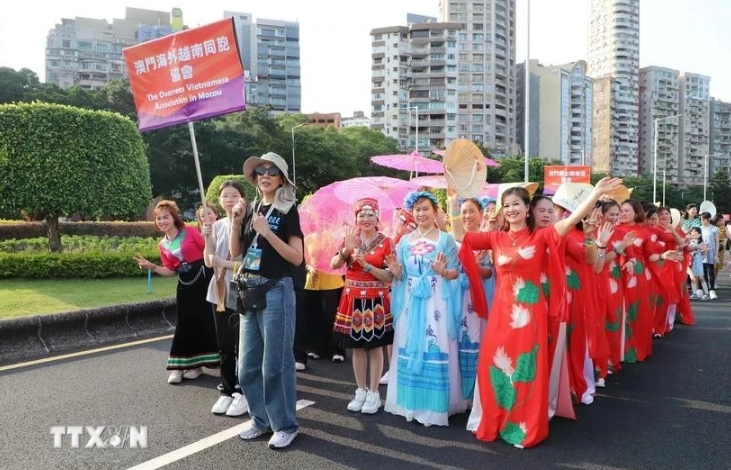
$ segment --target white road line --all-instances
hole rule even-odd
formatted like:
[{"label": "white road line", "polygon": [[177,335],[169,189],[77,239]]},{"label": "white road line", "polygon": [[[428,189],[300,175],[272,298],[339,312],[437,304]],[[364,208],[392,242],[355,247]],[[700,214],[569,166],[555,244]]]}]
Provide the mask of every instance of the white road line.
[{"label": "white road line", "polygon": [[[247,427],[250,420],[238,425],[205,438],[191,444],[150,460],[129,468],[126,470],[155,470],[190,456],[201,451],[219,444],[238,435],[243,430]],[[308,400],[299,400],[297,403],[297,411],[312,405],[316,402]]]},{"label": "white road line", "polygon": [[0,366],[0,372],[52,362],[71,358],[80,357],[93,354],[120,349],[137,346],[148,343],[172,339],[173,335],[164,336],[115,345],[89,350],[41,359],[4,366]]}]

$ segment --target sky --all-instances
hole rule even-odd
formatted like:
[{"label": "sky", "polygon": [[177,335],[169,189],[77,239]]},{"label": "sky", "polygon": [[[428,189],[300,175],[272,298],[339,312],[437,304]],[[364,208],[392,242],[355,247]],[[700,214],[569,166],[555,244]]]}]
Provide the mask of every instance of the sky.
[{"label": "sky", "polygon": [[[32,69],[44,80],[44,48],[47,34],[61,18],[85,17],[110,20],[124,17],[126,6],[166,11],[178,6],[182,9],[184,21],[190,28],[222,19],[224,10],[250,13],[256,18],[296,21],[300,23],[302,112],[340,112],[343,117],[350,116],[358,109],[370,114],[371,60],[371,39],[369,34],[372,29],[406,24],[406,12],[438,16],[438,0],[271,0],[252,2],[228,0],[88,0],[66,0],[45,3],[42,8],[33,2],[4,1],[0,7],[0,66]],[[731,0],[641,0],[640,66],[656,65],[711,76],[711,96],[731,102]],[[546,65],[586,60],[588,0],[530,0],[530,57]],[[521,62],[526,58],[527,0],[517,0],[517,61]]]}]

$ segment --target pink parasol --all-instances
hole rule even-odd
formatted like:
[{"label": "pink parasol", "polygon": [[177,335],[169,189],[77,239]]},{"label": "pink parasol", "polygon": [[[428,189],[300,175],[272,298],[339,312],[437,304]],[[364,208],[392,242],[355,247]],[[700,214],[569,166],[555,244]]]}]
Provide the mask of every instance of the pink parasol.
[{"label": "pink parasol", "polygon": [[399,179],[387,177],[361,177],[338,182],[322,187],[303,201],[299,208],[300,222],[305,238],[305,254],[306,262],[325,272],[335,272],[329,267],[332,257],[344,239],[346,227],[355,225],[355,215],[353,211],[354,203],[365,196],[376,199],[379,204],[380,231],[387,235],[391,235],[391,225],[396,218],[396,214],[407,194],[419,188],[418,184]]},{"label": "pink parasol", "polygon": [[443,173],[443,165],[441,161],[435,160],[422,156],[419,152],[415,151],[408,155],[381,155],[371,157],[371,161],[381,166],[417,173],[427,173],[438,174]]},{"label": "pink parasol", "polygon": [[[437,188],[443,189],[447,188],[447,182],[444,175],[428,175],[411,179],[411,183],[417,183],[420,187]],[[498,188],[498,184],[492,184],[485,182],[478,192],[478,196],[489,196],[493,198],[497,197]]]},{"label": "pink parasol", "polygon": [[[485,156],[484,161],[486,166],[489,167],[499,167],[500,165],[499,163],[493,160],[486,157]],[[445,150],[434,150],[433,153],[442,157],[444,156],[445,152]]]}]

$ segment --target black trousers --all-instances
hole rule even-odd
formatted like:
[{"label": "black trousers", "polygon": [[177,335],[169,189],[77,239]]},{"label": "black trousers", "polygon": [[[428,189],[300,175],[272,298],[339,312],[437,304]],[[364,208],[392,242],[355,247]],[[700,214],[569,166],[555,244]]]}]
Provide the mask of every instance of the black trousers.
[{"label": "black trousers", "polygon": [[235,310],[227,309],[223,312],[216,312],[216,305],[212,305],[212,309],[215,322],[216,338],[220,356],[220,372],[222,383],[222,395],[230,396],[235,392],[241,393],[237,377],[237,352],[239,340],[239,315]]},{"label": "black trousers", "polygon": [[309,341],[307,328],[309,317],[307,309],[305,293],[307,291],[301,290],[295,290],[296,306],[296,319],[294,345],[293,347],[294,351],[295,361],[299,363],[306,364],[308,358],[307,353],[309,349]]},{"label": "black trousers", "polygon": [[310,350],[320,356],[329,358],[336,354],[345,356],[345,350],[337,347],[332,344],[333,325],[343,289],[320,290],[306,290],[305,295],[309,319],[308,336],[310,340]]},{"label": "black trousers", "polygon": [[716,279],[715,264],[705,263],[703,264],[704,274],[704,278],[708,286],[709,290],[715,290],[715,283]]}]

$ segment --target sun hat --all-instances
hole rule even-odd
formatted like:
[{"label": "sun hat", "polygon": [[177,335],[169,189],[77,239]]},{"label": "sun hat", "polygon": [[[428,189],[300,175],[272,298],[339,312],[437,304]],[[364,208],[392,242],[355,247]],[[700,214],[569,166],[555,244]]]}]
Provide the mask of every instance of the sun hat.
[{"label": "sun hat", "polygon": [[521,187],[525,188],[531,197],[538,190],[539,184],[534,182],[530,182],[526,183],[525,182],[521,183],[501,183],[498,185],[497,196],[495,203],[495,213],[499,213],[502,208],[502,198],[505,191],[512,188],[517,187]]},{"label": "sun hat", "polygon": [[464,139],[458,139],[451,142],[447,147],[444,154],[443,159],[445,177],[449,188],[454,190],[460,196],[464,198],[470,198],[476,196],[482,187],[486,180],[487,174],[487,168],[484,162],[484,156],[479,148],[471,141]]},{"label": "sun hat", "polygon": [[279,169],[284,182],[283,186],[276,190],[274,208],[285,215],[296,202],[295,184],[288,178],[288,165],[284,159],[279,155],[273,152],[269,152],[259,157],[253,156],[248,158],[243,165],[243,175],[247,182],[256,188],[258,197],[261,197],[260,190],[258,187],[255,171],[257,167],[264,163],[271,163]]},{"label": "sun hat", "polygon": [[575,212],[583,201],[588,198],[593,189],[592,185],[586,183],[564,182],[558,188],[552,198],[553,203],[572,213]]}]

